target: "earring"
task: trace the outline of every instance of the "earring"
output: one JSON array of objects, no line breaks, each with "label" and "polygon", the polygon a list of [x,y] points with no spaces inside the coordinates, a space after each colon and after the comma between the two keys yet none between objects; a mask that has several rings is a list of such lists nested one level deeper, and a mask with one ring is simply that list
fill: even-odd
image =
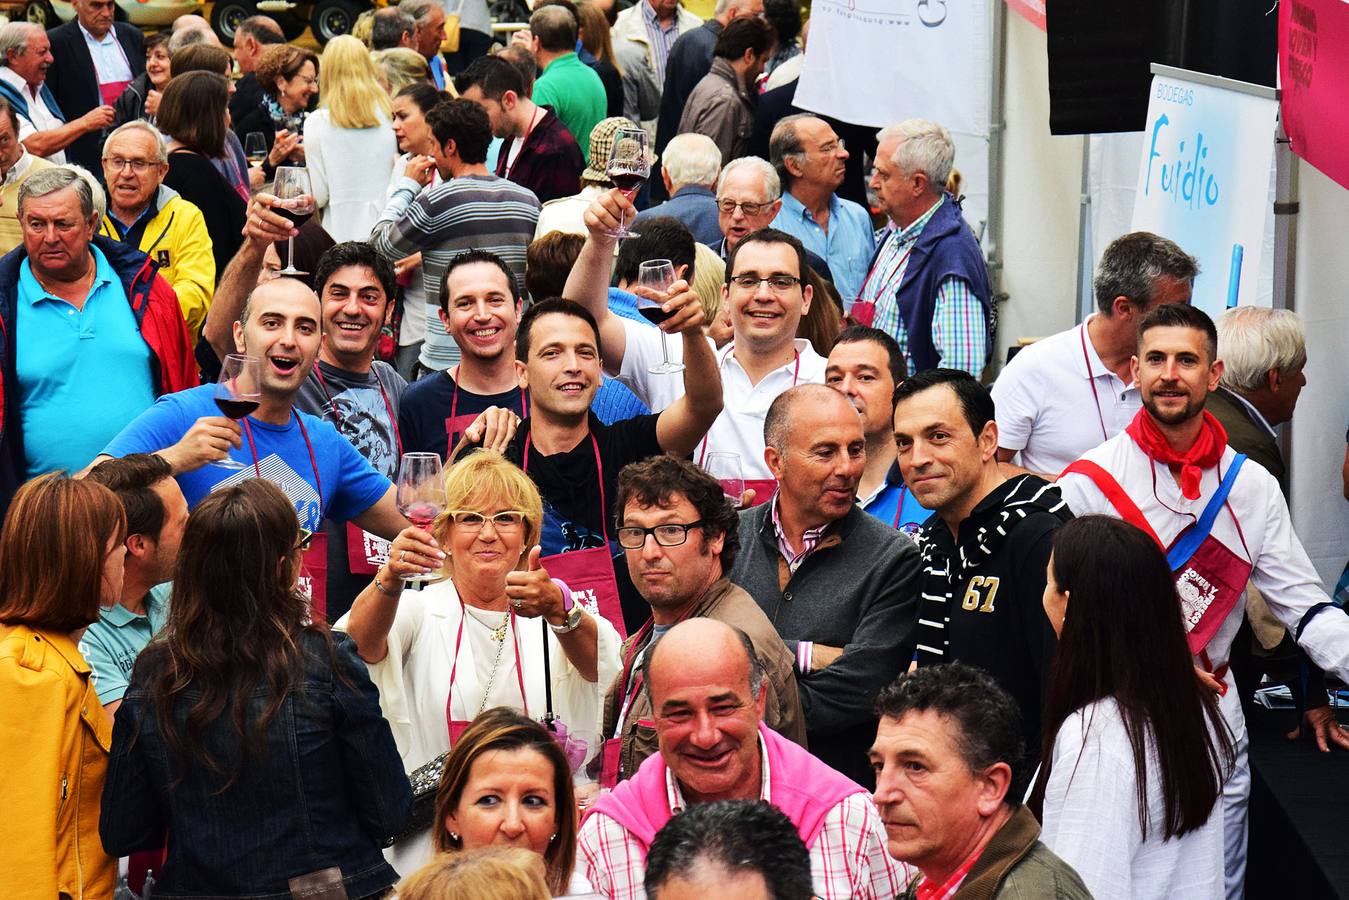
[{"label": "earring", "polygon": [[554,834],[550,835],[549,841],[551,842],[556,839],[557,835],[556,831]]},{"label": "earring", "polygon": [[452,840],[459,841],[461,837],[457,833],[453,831],[448,832]]}]

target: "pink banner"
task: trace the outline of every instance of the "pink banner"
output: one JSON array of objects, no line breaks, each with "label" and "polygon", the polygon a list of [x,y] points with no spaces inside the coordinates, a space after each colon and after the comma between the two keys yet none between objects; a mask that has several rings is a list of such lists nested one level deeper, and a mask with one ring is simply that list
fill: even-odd
[{"label": "pink banner", "polygon": [[1279,6],[1279,53],[1282,123],[1296,154],[1345,187],[1349,187],[1349,126],[1343,112],[1349,104],[1349,5],[1341,0],[1284,0]]},{"label": "pink banner", "polygon": [[1006,0],[1006,5],[1043,32],[1047,30],[1045,0]]}]

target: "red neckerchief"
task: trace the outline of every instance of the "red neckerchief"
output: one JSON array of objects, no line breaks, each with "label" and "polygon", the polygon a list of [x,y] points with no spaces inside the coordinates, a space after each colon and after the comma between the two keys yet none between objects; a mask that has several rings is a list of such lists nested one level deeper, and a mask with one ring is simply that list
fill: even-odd
[{"label": "red neckerchief", "polygon": [[1206,409],[1203,413],[1203,425],[1197,438],[1189,450],[1181,454],[1173,450],[1144,407],[1127,426],[1126,431],[1144,453],[1155,461],[1164,463],[1171,467],[1180,467],[1180,484],[1183,496],[1192,501],[1199,498],[1202,472],[1217,465],[1227,445],[1227,435],[1221,423]]}]

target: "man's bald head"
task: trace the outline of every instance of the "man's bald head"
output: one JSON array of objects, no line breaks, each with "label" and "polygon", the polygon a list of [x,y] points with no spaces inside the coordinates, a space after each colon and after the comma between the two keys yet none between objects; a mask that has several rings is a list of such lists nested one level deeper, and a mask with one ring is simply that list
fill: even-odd
[{"label": "man's bald head", "polygon": [[748,696],[758,696],[765,672],[746,632],[716,620],[698,617],[677,624],[651,645],[644,657],[645,677],[654,702],[659,693],[658,680],[662,686],[674,675],[684,678],[690,676],[715,675],[734,680],[748,688]]},{"label": "man's bald head", "polygon": [[238,320],[239,325],[247,325],[252,314],[259,304],[271,298],[312,298],[314,305],[321,312],[321,303],[316,293],[303,282],[291,277],[277,277],[256,286],[246,299]]},{"label": "man's bald head", "polygon": [[789,389],[777,397],[770,406],[765,418],[764,431],[765,445],[784,453],[796,425],[808,424],[821,420],[851,422],[856,419],[860,430],[861,426],[860,415],[843,394],[831,387],[820,384],[805,384]]}]

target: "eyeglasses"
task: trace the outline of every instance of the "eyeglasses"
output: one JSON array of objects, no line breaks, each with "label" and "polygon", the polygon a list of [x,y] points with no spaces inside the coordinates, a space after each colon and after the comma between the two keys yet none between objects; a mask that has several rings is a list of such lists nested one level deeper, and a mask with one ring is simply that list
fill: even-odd
[{"label": "eyeglasses", "polygon": [[105,157],[103,161],[104,167],[119,173],[129,166],[136,175],[143,174],[151,168],[161,165],[158,161],[139,159],[129,159],[117,157]]},{"label": "eyeglasses", "polygon": [[622,548],[630,550],[641,549],[645,544],[647,535],[654,535],[657,545],[664,547],[675,547],[686,543],[689,529],[701,527],[705,524],[704,519],[687,524],[669,523],[647,528],[632,526],[619,527],[616,531],[619,543]]},{"label": "eyeglasses", "polygon": [[840,151],[846,151],[845,141],[841,138],[818,147],[818,152],[828,155],[832,155]]},{"label": "eyeglasses", "polygon": [[475,511],[457,510],[447,513],[453,522],[467,532],[471,533],[480,531],[490,519],[496,531],[512,531],[522,528],[525,522],[525,513],[517,510],[502,511],[489,516]]},{"label": "eyeglasses", "polygon": [[794,287],[803,283],[803,279],[783,274],[777,274],[763,278],[752,274],[740,274],[732,277],[727,281],[741,291],[755,291],[762,283],[767,283],[771,291],[778,294],[787,293]]},{"label": "eyeglasses", "polygon": [[303,552],[309,550],[314,536],[314,532],[305,528],[299,528],[299,537],[294,548],[297,551]]},{"label": "eyeglasses", "polygon": [[746,217],[750,217],[757,216],[770,204],[757,202],[738,202],[729,198],[725,198],[717,201],[718,208],[723,212],[729,214],[733,214],[737,207],[741,209]]}]

